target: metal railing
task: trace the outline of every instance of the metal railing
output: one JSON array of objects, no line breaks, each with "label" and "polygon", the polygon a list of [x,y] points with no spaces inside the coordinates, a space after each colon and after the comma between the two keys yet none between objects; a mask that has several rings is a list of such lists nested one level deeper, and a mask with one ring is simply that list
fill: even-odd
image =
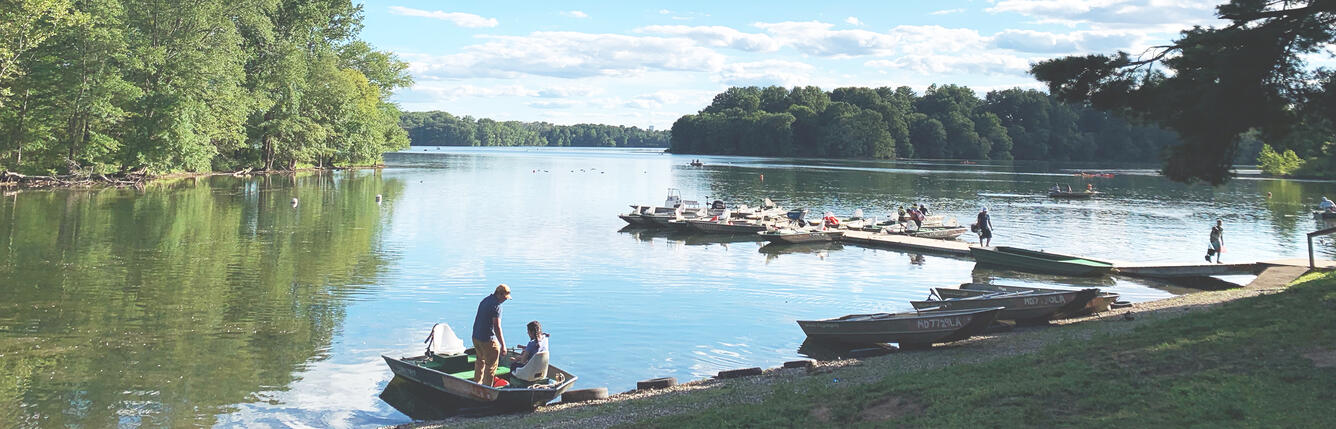
[{"label": "metal railing", "polygon": [[1307,233],[1307,239],[1309,259],[1309,265],[1310,269],[1316,269],[1313,246],[1313,239],[1314,237],[1336,233],[1336,227],[1333,227]]}]

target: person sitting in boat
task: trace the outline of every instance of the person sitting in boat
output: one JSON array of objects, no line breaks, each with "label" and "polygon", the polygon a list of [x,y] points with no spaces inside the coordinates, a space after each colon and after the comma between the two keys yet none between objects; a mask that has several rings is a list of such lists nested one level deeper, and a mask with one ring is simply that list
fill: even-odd
[{"label": "person sitting in boat", "polygon": [[539,321],[532,321],[527,324],[527,329],[530,340],[520,355],[510,365],[512,377],[531,382],[546,378],[549,361],[549,335],[543,332]]},{"label": "person sitting in boat", "polygon": [[1050,190],[1050,191],[1055,193],[1062,192],[1062,190],[1059,184],[1055,184]]},{"label": "person sitting in boat", "polygon": [[1086,192],[1089,193],[1095,192],[1093,190],[1093,184],[1089,184],[1088,182]]},{"label": "person sitting in boat", "polygon": [[840,221],[830,212],[826,212],[823,218],[822,223],[823,228],[838,228]]},{"label": "person sitting in boat", "polygon": [[1336,211],[1336,203],[1324,196],[1323,196],[1321,201],[1319,205],[1319,209],[1329,212]]},{"label": "person sitting in boat", "polygon": [[921,212],[918,209],[911,207],[908,211],[909,218],[914,222],[917,228],[921,228],[922,223],[925,218]]}]

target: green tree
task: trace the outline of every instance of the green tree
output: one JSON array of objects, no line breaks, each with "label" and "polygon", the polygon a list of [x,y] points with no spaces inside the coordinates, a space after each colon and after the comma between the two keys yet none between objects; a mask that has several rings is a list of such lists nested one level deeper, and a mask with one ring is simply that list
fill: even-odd
[{"label": "green tree", "polygon": [[1172,180],[1220,184],[1232,177],[1230,167],[1238,149],[1239,135],[1254,128],[1269,138],[1283,137],[1306,118],[1330,118],[1336,73],[1312,65],[1309,60],[1326,51],[1336,38],[1336,2],[1321,0],[1272,1],[1234,0],[1217,8],[1216,15],[1230,23],[1219,28],[1190,28],[1171,44],[1136,58],[1126,53],[1061,58],[1037,63],[1030,72],[1049,85],[1050,92],[1067,101],[1088,103],[1098,108],[1152,121],[1178,132],[1183,142],[1171,148],[1163,172]]}]

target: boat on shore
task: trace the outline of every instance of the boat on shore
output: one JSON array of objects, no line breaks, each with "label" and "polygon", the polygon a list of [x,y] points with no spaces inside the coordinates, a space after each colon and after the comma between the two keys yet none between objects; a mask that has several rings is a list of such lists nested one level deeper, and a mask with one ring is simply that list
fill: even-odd
[{"label": "boat on shore", "polygon": [[802,320],[796,321],[810,339],[851,344],[898,343],[903,348],[929,347],[933,344],[962,340],[980,333],[996,320],[998,314],[1003,308],[996,307],[963,310],[860,314],[847,315],[839,318],[820,320]]},{"label": "boat on shore", "polygon": [[[426,355],[398,358],[381,355],[395,375],[429,388],[442,392],[475,406],[509,410],[531,410],[550,402],[570,388],[578,378],[552,365],[548,366],[548,381],[520,387],[518,381],[503,387],[486,386],[469,380],[473,375],[475,357],[471,348],[466,353],[454,355]],[[509,368],[503,365],[498,367],[497,376],[502,377],[509,372]]]},{"label": "boat on shore", "polygon": [[527,381],[512,375],[504,358],[495,373],[499,382],[497,386],[488,386],[473,381],[476,356],[474,348],[465,349],[462,342],[446,324],[436,324],[428,338],[428,350],[419,356],[396,358],[384,355],[382,357],[395,375],[420,385],[449,395],[474,408],[488,408],[502,410],[531,410],[552,401],[573,385],[577,377],[549,363],[545,372],[539,372],[535,381]]},{"label": "boat on shore", "polygon": [[961,289],[933,288],[932,297],[937,299],[909,302],[917,309],[962,310],[967,309],[1004,307],[997,317],[1001,320],[1012,320],[1020,322],[1042,322],[1053,318],[1060,313],[1068,313],[1083,309],[1094,298],[1100,293],[1098,289],[1088,289],[1067,291],[1063,290],[1051,292],[1021,291],[984,291],[980,293],[968,293],[976,291],[957,292]]},{"label": "boat on shore", "polygon": [[1049,191],[1047,195],[1051,198],[1062,199],[1089,199],[1101,193],[1097,191]]},{"label": "boat on shore", "polygon": [[1002,246],[988,248],[986,247],[970,246],[970,254],[979,264],[1030,272],[1076,276],[1100,276],[1109,274],[1113,268],[1113,263],[1067,255]]},{"label": "boat on shore", "polygon": [[[1043,293],[1069,291],[1065,289],[1041,288],[1034,287],[999,285],[984,283],[963,283],[956,289],[938,289],[939,297],[944,299],[972,294],[978,295],[999,292],[1020,292]],[[1109,311],[1113,303],[1118,301],[1120,294],[1101,290],[1097,295],[1089,301],[1085,307],[1072,311],[1059,313],[1054,316],[1058,318],[1076,317]],[[943,291],[951,291],[946,295],[940,294]],[[947,296],[954,292],[955,296]]]}]

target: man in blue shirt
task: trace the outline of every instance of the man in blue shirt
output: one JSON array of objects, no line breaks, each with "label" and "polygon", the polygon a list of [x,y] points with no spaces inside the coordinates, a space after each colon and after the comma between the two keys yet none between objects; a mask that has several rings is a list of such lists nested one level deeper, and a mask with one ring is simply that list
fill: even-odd
[{"label": "man in blue shirt", "polygon": [[474,376],[472,381],[488,386],[493,386],[496,371],[501,353],[505,350],[504,341],[501,326],[501,304],[510,299],[510,288],[504,284],[499,284],[492,295],[487,296],[480,302],[474,322],[472,335],[476,356]]}]

